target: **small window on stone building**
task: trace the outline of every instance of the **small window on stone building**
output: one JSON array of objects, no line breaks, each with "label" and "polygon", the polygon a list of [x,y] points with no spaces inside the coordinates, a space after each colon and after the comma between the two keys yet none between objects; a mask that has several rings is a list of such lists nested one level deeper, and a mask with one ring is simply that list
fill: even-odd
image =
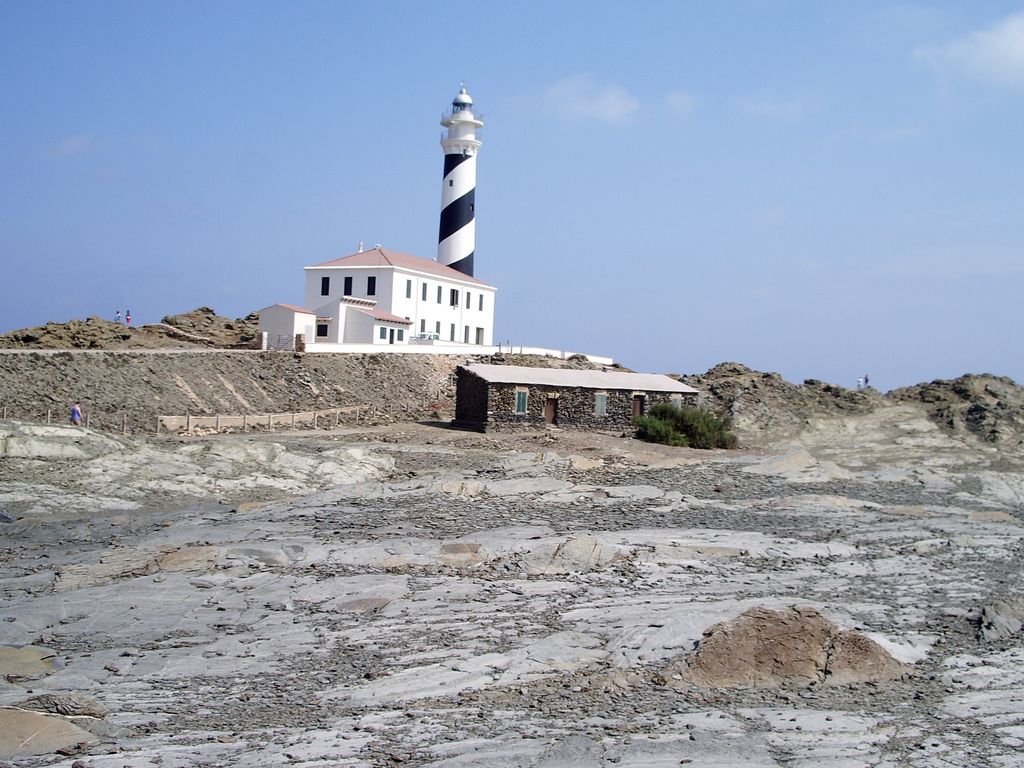
[{"label": "small window on stone building", "polygon": [[321,295],[325,296],[329,295],[330,289],[330,277],[321,277]]},{"label": "small window on stone building", "polygon": [[527,411],[528,395],[528,390],[524,388],[517,388],[515,392],[515,409],[514,413],[517,415],[526,415]]},{"label": "small window on stone building", "polygon": [[607,392],[597,392],[595,395],[595,416],[607,416],[607,406],[608,396]]},{"label": "small window on stone building", "polygon": [[351,296],[352,294],[353,279],[350,275],[344,278],[343,289],[343,296]]},{"label": "small window on stone building", "polygon": [[328,336],[328,324],[317,324],[316,329],[316,336],[319,338],[324,338]]},{"label": "small window on stone building", "polygon": [[368,276],[367,281],[367,295],[372,296],[376,294],[376,276]]},{"label": "small window on stone building", "polygon": [[682,394],[672,394],[670,398],[671,404],[674,408],[678,410],[682,409],[683,405]]}]

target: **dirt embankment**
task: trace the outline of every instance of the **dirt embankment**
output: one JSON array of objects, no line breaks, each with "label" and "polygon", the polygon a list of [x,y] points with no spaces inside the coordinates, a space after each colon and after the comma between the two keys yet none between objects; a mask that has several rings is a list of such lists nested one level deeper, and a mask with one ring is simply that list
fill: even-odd
[{"label": "dirt embankment", "polygon": [[206,351],[94,351],[61,351],[0,354],[0,406],[6,407],[10,419],[40,420],[49,408],[60,421],[71,403],[81,399],[83,409],[102,425],[126,413],[133,429],[153,430],[156,415],[282,413],[332,407],[372,404],[379,412],[401,418],[426,417],[436,410],[452,410],[451,372],[464,359],[429,355],[295,355],[289,352]]}]

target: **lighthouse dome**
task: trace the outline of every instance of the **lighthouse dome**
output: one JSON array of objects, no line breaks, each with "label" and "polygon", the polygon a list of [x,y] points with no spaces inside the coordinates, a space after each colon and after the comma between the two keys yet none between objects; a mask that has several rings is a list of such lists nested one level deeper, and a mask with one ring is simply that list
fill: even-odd
[{"label": "lighthouse dome", "polygon": [[473,101],[464,85],[453,100],[452,105],[454,110],[458,110],[467,109],[472,106]]}]

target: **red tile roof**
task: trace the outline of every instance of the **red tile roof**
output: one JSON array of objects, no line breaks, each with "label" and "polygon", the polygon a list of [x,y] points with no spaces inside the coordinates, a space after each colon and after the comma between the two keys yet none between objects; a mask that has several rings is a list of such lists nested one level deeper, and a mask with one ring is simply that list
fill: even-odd
[{"label": "red tile roof", "polygon": [[262,312],[275,307],[280,307],[296,313],[313,315],[317,314],[313,311],[294,305],[282,303],[278,303],[258,311]]},{"label": "red tile roof", "polygon": [[374,309],[353,307],[354,310],[368,315],[378,320],[409,325],[411,325],[412,321],[403,317],[400,317],[379,309]]},{"label": "red tile roof", "polygon": [[402,253],[380,247],[375,247],[355,254],[314,265],[306,268],[384,266],[401,267],[430,274],[447,279],[492,287],[485,283],[447,266],[441,264],[434,260]]}]

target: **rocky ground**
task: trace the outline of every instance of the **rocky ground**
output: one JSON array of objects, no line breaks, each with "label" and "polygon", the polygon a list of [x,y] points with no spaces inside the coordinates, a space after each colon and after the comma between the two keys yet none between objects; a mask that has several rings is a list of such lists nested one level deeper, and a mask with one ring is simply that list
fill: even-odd
[{"label": "rocky ground", "polygon": [[[794,384],[728,365],[703,382],[710,398],[733,412],[747,448],[737,452],[703,452],[643,444],[621,435],[557,431],[480,435],[423,422],[324,432],[128,440],[69,428],[0,423],[0,595],[0,760],[16,766],[538,766],[850,766],[1024,766],[1024,452],[1014,429],[1016,389],[987,406],[1002,428],[973,430],[962,416],[991,389],[938,385],[926,399]],[[791,398],[792,414],[762,404],[775,396]]]},{"label": "rocky ground", "polygon": [[96,316],[83,320],[72,320],[64,323],[50,322],[43,326],[17,330],[0,335],[0,348],[21,349],[144,349],[167,348],[252,348],[258,337],[258,316],[254,313],[244,318],[232,319],[218,316],[212,308],[201,307],[189,312],[164,317],[159,323],[131,327]]}]

